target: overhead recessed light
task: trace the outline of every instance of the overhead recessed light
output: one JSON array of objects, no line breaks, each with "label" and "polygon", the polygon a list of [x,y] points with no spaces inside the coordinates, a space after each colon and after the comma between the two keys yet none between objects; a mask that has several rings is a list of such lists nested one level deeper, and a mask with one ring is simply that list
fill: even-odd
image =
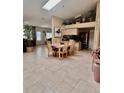
[{"label": "overhead recessed light", "polygon": [[41,8],[48,10],[49,11],[50,10],[60,2],[62,0],[50,0]]}]

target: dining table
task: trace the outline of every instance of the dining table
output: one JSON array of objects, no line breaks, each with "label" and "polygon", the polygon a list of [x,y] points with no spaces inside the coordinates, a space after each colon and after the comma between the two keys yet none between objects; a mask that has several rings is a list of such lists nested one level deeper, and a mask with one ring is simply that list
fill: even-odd
[{"label": "dining table", "polygon": [[60,50],[66,45],[58,43],[54,43],[53,45],[52,43],[52,48],[56,51],[58,51],[59,55],[59,59],[61,55],[60,54]]},{"label": "dining table", "polygon": [[[59,57],[60,58],[61,57],[60,52],[63,47],[65,47],[65,44],[58,43],[54,43],[53,45],[52,43],[52,48],[58,49]],[[71,46],[71,44],[67,44],[69,45],[67,47]]]}]

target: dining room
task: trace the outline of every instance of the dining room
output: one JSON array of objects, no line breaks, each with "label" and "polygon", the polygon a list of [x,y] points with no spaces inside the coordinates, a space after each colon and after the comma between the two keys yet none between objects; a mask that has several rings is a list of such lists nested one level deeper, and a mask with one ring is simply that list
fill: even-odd
[{"label": "dining room", "polygon": [[[35,31],[39,33],[35,34],[40,36],[43,35],[41,39],[35,38],[39,40],[33,48],[33,51],[23,53],[23,60],[24,66],[23,70],[24,74],[24,93],[84,93],[99,93],[100,89],[100,62],[96,61],[96,56],[100,55],[99,51],[98,50],[100,45],[99,40],[100,40],[99,35],[99,4],[100,3],[95,0],[89,0],[89,2],[87,2],[87,0],[57,0],[61,2],[59,3],[54,7],[50,9],[46,8],[47,3],[54,1],[52,0],[44,0],[42,3],[42,9],[38,1],[35,0],[36,4],[35,6],[39,6],[41,8],[35,7],[33,8],[37,14],[33,16],[29,15],[33,15],[28,9],[26,5],[25,6],[24,19],[28,16],[30,17],[34,17],[34,22],[32,18],[32,20],[24,21],[24,25],[27,24],[29,25],[25,30],[29,31],[31,29],[26,29],[28,28],[32,28],[32,24],[35,28]],[[31,5],[35,4],[33,0]],[[74,7],[74,5],[78,5],[78,7]],[[101,59],[98,56],[97,60]],[[28,47],[32,47],[33,46],[28,46]]]}]

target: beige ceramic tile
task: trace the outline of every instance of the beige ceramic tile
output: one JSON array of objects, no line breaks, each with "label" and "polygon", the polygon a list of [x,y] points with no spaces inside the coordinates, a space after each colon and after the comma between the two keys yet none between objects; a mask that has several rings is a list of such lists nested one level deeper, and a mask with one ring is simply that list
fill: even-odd
[{"label": "beige ceramic tile", "polygon": [[68,57],[61,60],[60,60],[56,57],[51,57],[53,56],[48,57],[47,54],[47,50],[45,46],[41,46],[35,48],[34,52],[30,53],[24,53],[23,57],[24,69],[23,67],[24,76],[24,93],[98,93],[100,92],[99,85],[99,84],[95,82],[93,78],[93,74],[91,68],[91,56],[90,51],[85,50],[77,52],[73,55]]}]

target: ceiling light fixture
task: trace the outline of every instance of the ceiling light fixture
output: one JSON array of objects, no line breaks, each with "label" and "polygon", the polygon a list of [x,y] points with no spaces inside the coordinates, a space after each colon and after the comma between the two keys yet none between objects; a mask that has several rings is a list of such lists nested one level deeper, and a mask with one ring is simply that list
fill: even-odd
[{"label": "ceiling light fixture", "polygon": [[49,11],[50,10],[60,2],[62,0],[50,0],[41,8],[48,10]]}]

